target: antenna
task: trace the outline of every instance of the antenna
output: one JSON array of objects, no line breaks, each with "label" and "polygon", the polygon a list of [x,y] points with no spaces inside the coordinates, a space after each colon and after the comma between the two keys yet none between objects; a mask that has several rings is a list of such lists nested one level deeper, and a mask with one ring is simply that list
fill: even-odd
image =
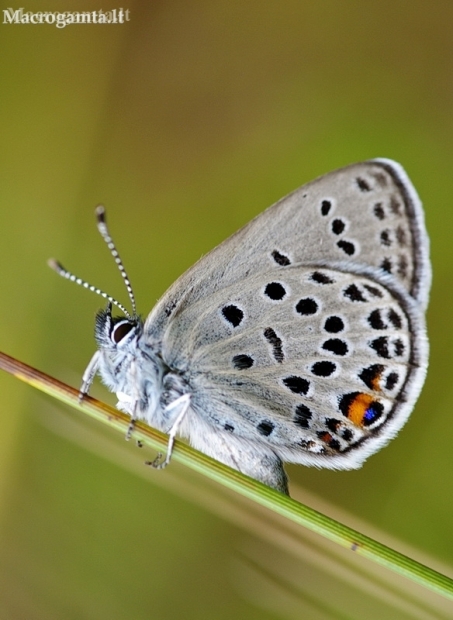
[{"label": "antenna", "polygon": [[98,288],[68,271],[55,259],[49,259],[48,264],[57,274],[103,297],[116,306],[124,313],[127,318],[131,320],[136,316],[136,303],[131,284],[119,254],[107,228],[105,208],[101,205],[98,205],[95,210],[98,230],[106,243],[117,265],[126,286],[133,310],[133,316],[129,313],[123,305],[111,296]]},{"label": "antenna", "polygon": [[97,221],[97,226],[100,233],[107,245],[116,263],[125,284],[132,306],[134,316],[136,316],[136,305],[135,298],[130,281],[127,274],[120,256],[112,239],[108,230],[106,222],[106,213],[103,205],[98,205],[95,210]]}]

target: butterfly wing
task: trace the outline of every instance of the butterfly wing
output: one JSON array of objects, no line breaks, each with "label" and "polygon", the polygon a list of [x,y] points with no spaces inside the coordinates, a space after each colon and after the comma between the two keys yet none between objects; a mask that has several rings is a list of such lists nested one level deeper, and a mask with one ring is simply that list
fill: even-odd
[{"label": "butterfly wing", "polygon": [[428,238],[425,227],[422,207],[416,192],[401,166],[390,160],[379,159],[352,165],[325,175],[299,188],[266,210],[202,258],[171,286],[149,315],[146,328],[150,335],[158,335],[175,312],[232,284],[243,281],[247,276],[267,271],[271,268],[296,264],[342,263],[343,267],[362,265],[375,268],[391,275],[422,307],[426,307],[431,279]]},{"label": "butterfly wing", "polygon": [[217,431],[271,448],[282,460],[334,468],[354,468],[389,440],[406,421],[423,383],[428,358],[423,313],[427,301],[430,279],[427,238],[421,206],[408,178],[397,164],[384,160],[374,160],[335,171],[299,189],[263,213],[203,258],[176,281],[152,311],[145,324],[145,336],[151,345],[158,348],[167,365],[181,373],[189,383],[194,413]]},{"label": "butterfly wing", "polygon": [[269,446],[285,461],[339,469],[356,467],[393,437],[406,420],[423,383],[427,351],[423,321],[417,305],[403,289],[367,270],[344,271],[322,267],[291,265],[246,278],[240,288],[234,285],[214,294],[207,303],[199,301],[184,310],[177,323],[171,325],[165,335],[163,350],[167,364],[183,371],[190,384],[193,409],[218,429]]}]

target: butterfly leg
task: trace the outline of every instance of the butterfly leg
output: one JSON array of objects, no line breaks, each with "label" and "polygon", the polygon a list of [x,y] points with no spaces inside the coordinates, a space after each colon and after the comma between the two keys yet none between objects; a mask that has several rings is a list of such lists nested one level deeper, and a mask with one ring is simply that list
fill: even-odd
[{"label": "butterfly leg", "polygon": [[170,463],[175,439],[180,426],[190,406],[190,394],[184,394],[175,400],[166,407],[164,413],[167,414],[177,412],[176,418],[170,429],[167,449],[167,453],[164,460],[161,462],[162,454],[158,454],[154,460],[145,463],[157,469],[163,469]]},{"label": "butterfly leg", "polygon": [[117,407],[118,409],[127,413],[130,415],[130,421],[126,433],[125,437],[126,441],[129,441],[135,428],[135,423],[137,419],[136,411],[138,400],[123,392],[119,391],[116,394],[118,400]]},{"label": "butterfly leg", "polygon": [[82,379],[82,384],[79,391],[78,402],[81,403],[85,395],[87,395],[99,366],[100,351],[96,351],[96,353],[92,357],[87,367],[84,372]]},{"label": "butterfly leg", "polygon": [[131,417],[125,437],[126,441],[129,441],[135,428],[136,417]]}]

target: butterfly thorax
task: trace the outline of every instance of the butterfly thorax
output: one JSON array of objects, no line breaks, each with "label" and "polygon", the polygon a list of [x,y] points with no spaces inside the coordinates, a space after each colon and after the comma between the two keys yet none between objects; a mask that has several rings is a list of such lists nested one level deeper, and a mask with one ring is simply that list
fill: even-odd
[{"label": "butterfly thorax", "polygon": [[128,318],[111,316],[111,307],[99,312],[96,317],[95,336],[99,349],[98,371],[103,381],[111,391],[116,393],[119,400],[117,407],[137,419],[141,419],[163,431],[167,431],[172,422],[165,411],[167,405],[187,391],[184,380],[176,373],[172,372],[154,347],[143,338],[143,322],[139,316]]}]

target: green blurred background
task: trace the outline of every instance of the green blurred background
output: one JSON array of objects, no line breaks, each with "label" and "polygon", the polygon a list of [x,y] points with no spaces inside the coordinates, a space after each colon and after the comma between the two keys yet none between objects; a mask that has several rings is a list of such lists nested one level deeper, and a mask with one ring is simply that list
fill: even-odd
[{"label": "green blurred background", "polygon": [[[409,424],[397,439],[358,471],[338,473],[290,466],[293,495],[453,575],[451,378],[453,330],[451,326],[453,243],[453,4],[450,0],[308,1],[129,1],[131,21],[124,25],[34,26],[0,24],[0,207],[2,315],[0,349],[77,387],[94,348],[93,319],[101,300],[58,278],[45,266],[48,256],[57,256],[67,267],[127,302],[121,280],[96,230],[92,208],[101,201],[107,206],[111,228],[134,284],[140,310],[145,316],[165,289],[198,258],[270,204],[303,183],[336,167],[375,156],[392,157],[403,164],[423,199],[432,246],[434,284],[428,316],[432,358],[427,383]],[[389,618],[452,618],[452,610],[439,599],[375,569],[368,563],[269,519],[269,515],[225,493],[175,463],[164,473],[143,468],[144,455],[120,437],[2,373],[0,472],[0,619],[160,619]],[[31,0],[25,8],[32,11],[107,10],[120,5]],[[98,384],[92,393],[112,404],[115,400]]]}]

